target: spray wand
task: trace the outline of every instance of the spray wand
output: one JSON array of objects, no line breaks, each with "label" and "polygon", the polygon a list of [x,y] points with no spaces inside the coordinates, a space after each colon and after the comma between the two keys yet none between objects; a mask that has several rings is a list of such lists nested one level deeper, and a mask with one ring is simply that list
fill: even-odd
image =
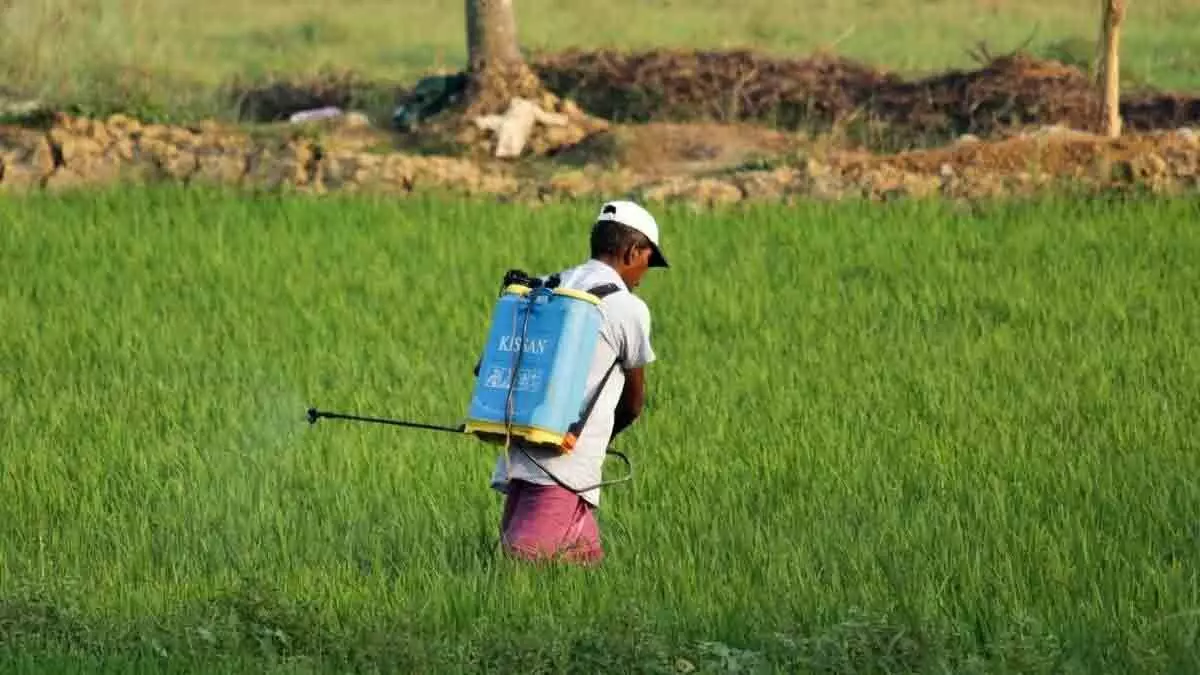
[{"label": "spray wand", "polygon": [[355,415],[323,411],[310,407],[307,412],[307,418],[310,424],[315,424],[318,418],[337,419],[384,424],[420,429],[453,433],[464,433],[465,425],[453,427],[412,422],[400,420]]},{"label": "spray wand", "polygon": [[[314,407],[307,410],[307,419],[310,424],[314,424],[321,418],[373,423],[458,434],[464,433],[465,425],[454,427],[413,422],[401,420],[324,411]],[[579,488],[568,485],[521,448],[523,454],[546,473],[558,485],[576,494],[598,488],[621,483],[631,480],[633,476],[633,467],[628,457],[619,451],[607,449],[605,454],[617,457],[626,465],[628,472],[625,476],[612,480],[603,480],[593,485]]]}]

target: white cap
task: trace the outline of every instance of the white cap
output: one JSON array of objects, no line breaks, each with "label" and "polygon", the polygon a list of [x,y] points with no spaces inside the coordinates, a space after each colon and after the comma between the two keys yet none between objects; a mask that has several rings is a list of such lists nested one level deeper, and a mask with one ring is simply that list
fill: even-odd
[{"label": "white cap", "polygon": [[650,240],[653,250],[649,266],[667,268],[668,264],[661,251],[658,226],[654,217],[645,209],[632,201],[618,200],[606,202],[603,206],[595,222],[613,221],[629,227],[642,233]]}]

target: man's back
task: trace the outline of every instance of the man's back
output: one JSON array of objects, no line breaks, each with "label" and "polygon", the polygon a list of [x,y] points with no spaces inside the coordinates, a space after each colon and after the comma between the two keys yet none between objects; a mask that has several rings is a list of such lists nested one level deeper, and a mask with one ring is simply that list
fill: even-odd
[{"label": "man's back", "polygon": [[[524,449],[564,484],[578,488],[600,482],[603,462],[615,422],[615,411],[625,384],[625,370],[640,368],[656,359],[650,343],[650,314],[645,303],[630,292],[623,280],[612,267],[596,259],[560,272],[560,287],[588,291],[606,284],[615,284],[618,290],[604,297],[599,305],[602,317],[600,339],[587,376],[585,401],[591,401],[605,376],[612,369],[572,452],[561,456],[541,450]],[[510,478],[545,485],[556,483],[515,447],[510,454]],[[492,476],[491,486],[503,491],[506,465],[501,457]],[[579,495],[593,505],[599,505],[599,490],[595,489]]]}]

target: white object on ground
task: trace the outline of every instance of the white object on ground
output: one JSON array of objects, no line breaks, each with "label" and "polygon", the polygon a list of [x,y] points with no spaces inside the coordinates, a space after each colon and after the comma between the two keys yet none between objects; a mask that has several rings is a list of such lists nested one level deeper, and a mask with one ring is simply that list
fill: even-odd
[{"label": "white object on ground", "polygon": [[340,108],[333,106],[328,106],[320,108],[307,110],[294,113],[289,118],[289,122],[294,123],[300,123],[324,119],[329,119],[340,116],[344,113]]},{"label": "white object on ground", "polygon": [[486,115],[475,118],[474,122],[479,129],[493,131],[498,137],[494,155],[498,158],[510,158],[520,156],[536,123],[541,123],[548,126],[565,126],[569,120],[566,115],[545,112],[533,101],[519,97],[514,97],[503,115]]}]

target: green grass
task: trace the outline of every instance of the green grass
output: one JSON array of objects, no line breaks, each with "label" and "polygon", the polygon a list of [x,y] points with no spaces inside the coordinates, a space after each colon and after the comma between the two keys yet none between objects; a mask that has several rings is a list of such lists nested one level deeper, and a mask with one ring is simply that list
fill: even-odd
[{"label": "green grass", "polygon": [[487,446],[427,432],[303,419],[308,405],[452,424],[462,415],[497,278],[510,266],[544,271],[580,260],[592,204],[524,208],[472,202],[251,198],[201,190],[131,189],[0,201],[0,401],[0,670],[7,672],[646,672],[682,658],[710,673],[734,662],[782,672],[1197,672],[1200,627],[1200,353],[1194,347],[1200,328],[1200,211],[1194,201],[1044,202],[968,212],[933,203],[810,205],[705,214],[670,208],[659,213],[674,269],[646,281],[660,362],[650,368],[648,414],[618,445],[636,461],[636,482],[607,492],[601,518],[609,559],[599,571],[524,569],[493,554],[500,499],[485,486],[495,453]]},{"label": "green grass", "polygon": [[[221,114],[229,111],[196,94],[237,77],[276,72],[303,75],[328,67],[354,69],[371,78],[409,83],[429,71],[461,67],[466,57],[463,4],[369,0],[337,3],[313,0],[212,1],[43,0],[39,2],[0,2],[0,82],[32,93],[100,109],[115,106],[135,107],[147,114]],[[906,73],[977,65],[967,53],[981,40],[1000,53],[1028,43],[1033,52],[1061,56],[1060,44],[1096,39],[1100,23],[1099,0],[827,0],[806,2],[698,0],[690,2],[615,0],[606,2],[518,0],[519,39],[528,50],[558,50],[567,48],[750,47],[781,55],[804,55],[822,47]],[[1200,16],[1200,0],[1141,0],[1131,6],[1123,35],[1122,69],[1134,80],[1164,88],[1200,90],[1200,53],[1193,35]],[[1088,55],[1074,48],[1072,58]]]}]

